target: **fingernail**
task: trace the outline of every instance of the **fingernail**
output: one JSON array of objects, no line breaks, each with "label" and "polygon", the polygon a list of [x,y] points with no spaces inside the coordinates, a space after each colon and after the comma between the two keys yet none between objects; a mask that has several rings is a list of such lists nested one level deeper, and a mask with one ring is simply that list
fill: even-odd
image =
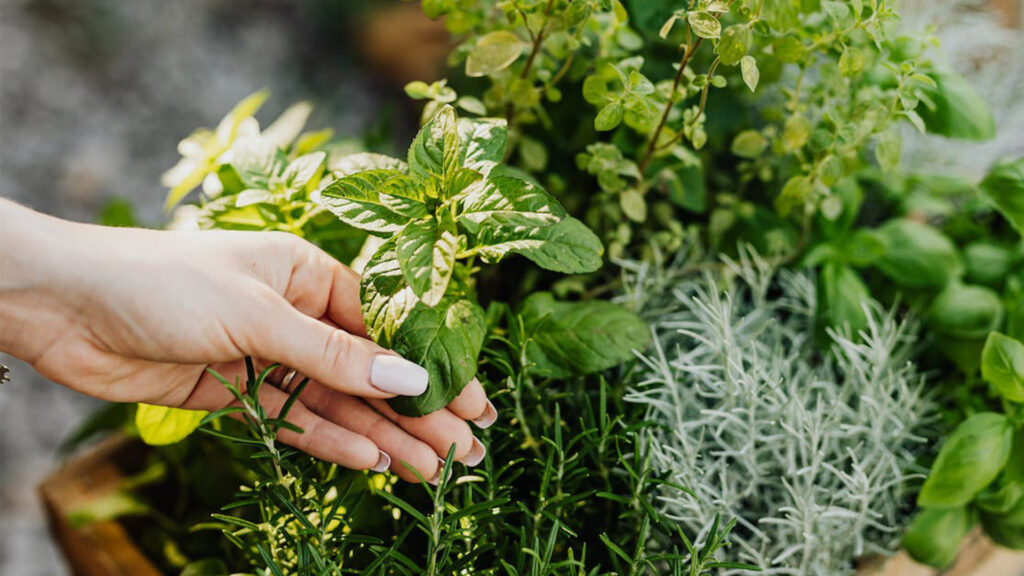
[{"label": "fingernail", "polygon": [[486,404],[485,410],[482,415],[472,421],[479,429],[486,429],[495,423],[498,417],[498,414],[496,409],[492,402],[488,400]]},{"label": "fingernail", "polygon": [[404,396],[417,396],[421,394],[427,389],[428,381],[428,373],[423,367],[398,356],[387,354],[380,354],[375,357],[371,368],[370,381],[371,385],[380,390],[389,393]]},{"label": "fingernail", "polygon": [[[433,477],[426,481],[430,484],[434,486],[438,486],[440,482],[440,478],[445,466],[445,460],[441,458],[438,458],[439,462],[439,467],[437,471]],[[451,475],[451,470],[449,470],[449,479]]]},{"label": "fingernail", "polygon": [[470,467],[478,466],[484,459],[487,452],[486,448],[479,439],[473,436],[472,446],[470,452],[463,460],[464,464]]},{"label": "fingernail", "polygon": [[370,468],[371,471],[381,473],[386,472],[390,467],[392,461],[390,456],[386,453],[382,451],[379,451],[379,457],[377,462],[374,466]]}]

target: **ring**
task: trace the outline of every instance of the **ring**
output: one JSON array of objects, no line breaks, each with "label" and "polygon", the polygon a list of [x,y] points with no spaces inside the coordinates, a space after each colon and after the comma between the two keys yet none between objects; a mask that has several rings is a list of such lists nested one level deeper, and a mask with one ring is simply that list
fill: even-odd
[{"label": "ring", "polygon": [[280,385],[280,389],[286,392],[289,392],[290,386],[292,381],[295,377],[297,375],[297,371],[294,369],[290,369],[285,375],[282,380]]}]

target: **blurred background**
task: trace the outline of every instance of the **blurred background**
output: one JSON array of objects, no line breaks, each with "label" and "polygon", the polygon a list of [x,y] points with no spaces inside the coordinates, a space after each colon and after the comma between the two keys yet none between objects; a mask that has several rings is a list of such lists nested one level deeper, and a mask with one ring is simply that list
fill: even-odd
[{"label": "blurred background", "polygon": [[[243,96],[265,87],[273,94],[260,117],[269,121],[295,100],[309,100],[317,107],[308,126],[333,128],[336,135],[365,138],[382,151],[408,138],[418,115],[400,89],[409,80],[427,80],[441,76],[447,45],[443,27],[420,16],[418,4],[361,0],[0,0],[0,194],[44,212],[77,221],[97,221],[103,215],[134,208],[137,220],[156,227],[165,222],[160,174],[177,161],[176,143],[198,126],[212,126]],[[950,64],[977,84],[994,109],[1001,136],[979,146],[905,135],[903,161],[935,170],[980,175],[996,158],[1024,151],[1024,37],[1020,31],[1022,0],[903,0],[904,26],[915,29],[934,25]],[[68,573],[49,537],[35,488],[60,460],[59,444],[98,404],[43,379],[18,360],[0,355],[0,361],[11,368],[11,382],[0,386],[0,574],[11,576],[62,576]]]}]

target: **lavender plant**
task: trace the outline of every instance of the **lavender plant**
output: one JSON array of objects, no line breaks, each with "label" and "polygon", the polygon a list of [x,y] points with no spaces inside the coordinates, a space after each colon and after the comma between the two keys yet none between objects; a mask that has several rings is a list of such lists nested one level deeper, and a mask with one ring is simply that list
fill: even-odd
[{"label": "lavender plant", "polygon": [[653,468],[695,492],[694,500],[663,494],[656,505],[686,528],[697,529],[714,513],[738,519],[727,558],[763,566],[766,574],[835,575],[851,573],[855,558],[896,549],[909,506],[908,491],[922,477],[914,459],[924,451],[922,432],[935,409],[923,390],[923,379],[909,359],[916,326],[866,302],[867,327],[857,339],[846,330],[829,330],[830,351],[817,350],[814,340],[816,284],[807,273],[775,272],[767,261],[745,250],[737,260],[725,262],[725,289],[716,277],[692,278],[692,253],[667,264],[626,263],[627,297],[653,325],[654,349],[641,357],[642,369],[634,376],[626,400],[646,407],[647,418],[658,425],[649,435]]}]

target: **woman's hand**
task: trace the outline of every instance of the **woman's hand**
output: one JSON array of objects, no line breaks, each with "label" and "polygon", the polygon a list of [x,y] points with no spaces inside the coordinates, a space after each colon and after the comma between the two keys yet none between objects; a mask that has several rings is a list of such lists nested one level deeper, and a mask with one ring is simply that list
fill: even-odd
[{"label": "woman's hand", "polygon": [[[213,411],[235,402],[229,392],[205,370],[207,365],[230,380],[244,379],[244,356],[252,356],[265,365],[275,361],[313,379],[288,417],[306,432],[281,431],[280,439],[315,456],[355,469],[390,469],[406,480],[417,479],[401,462],[406,462],[424,477],[436,480],[441,461],[454,442],[456,459],[473,466],[484,458],[485,448],[473,435],[466,420],[488,427],[498,415],[475,379],[447,408],[417,419],[396,415],[383,400],[398,395],[419,395],[427,386],[427,371],[368,340],[360,311],[358,275],[311,244],[288,234],[260,232],[172,232],[109,228],[58,221],[0,199],[0,348],[30,363],[44,376],[85,394],[113,401],[131,401]],[[261,390],[262,401],[271,414],[283,404],[288,392],[269,386]],[[287,369],[279,369],[272,378],[281,387],[295,386],[302,377],[286,378]]]}]

